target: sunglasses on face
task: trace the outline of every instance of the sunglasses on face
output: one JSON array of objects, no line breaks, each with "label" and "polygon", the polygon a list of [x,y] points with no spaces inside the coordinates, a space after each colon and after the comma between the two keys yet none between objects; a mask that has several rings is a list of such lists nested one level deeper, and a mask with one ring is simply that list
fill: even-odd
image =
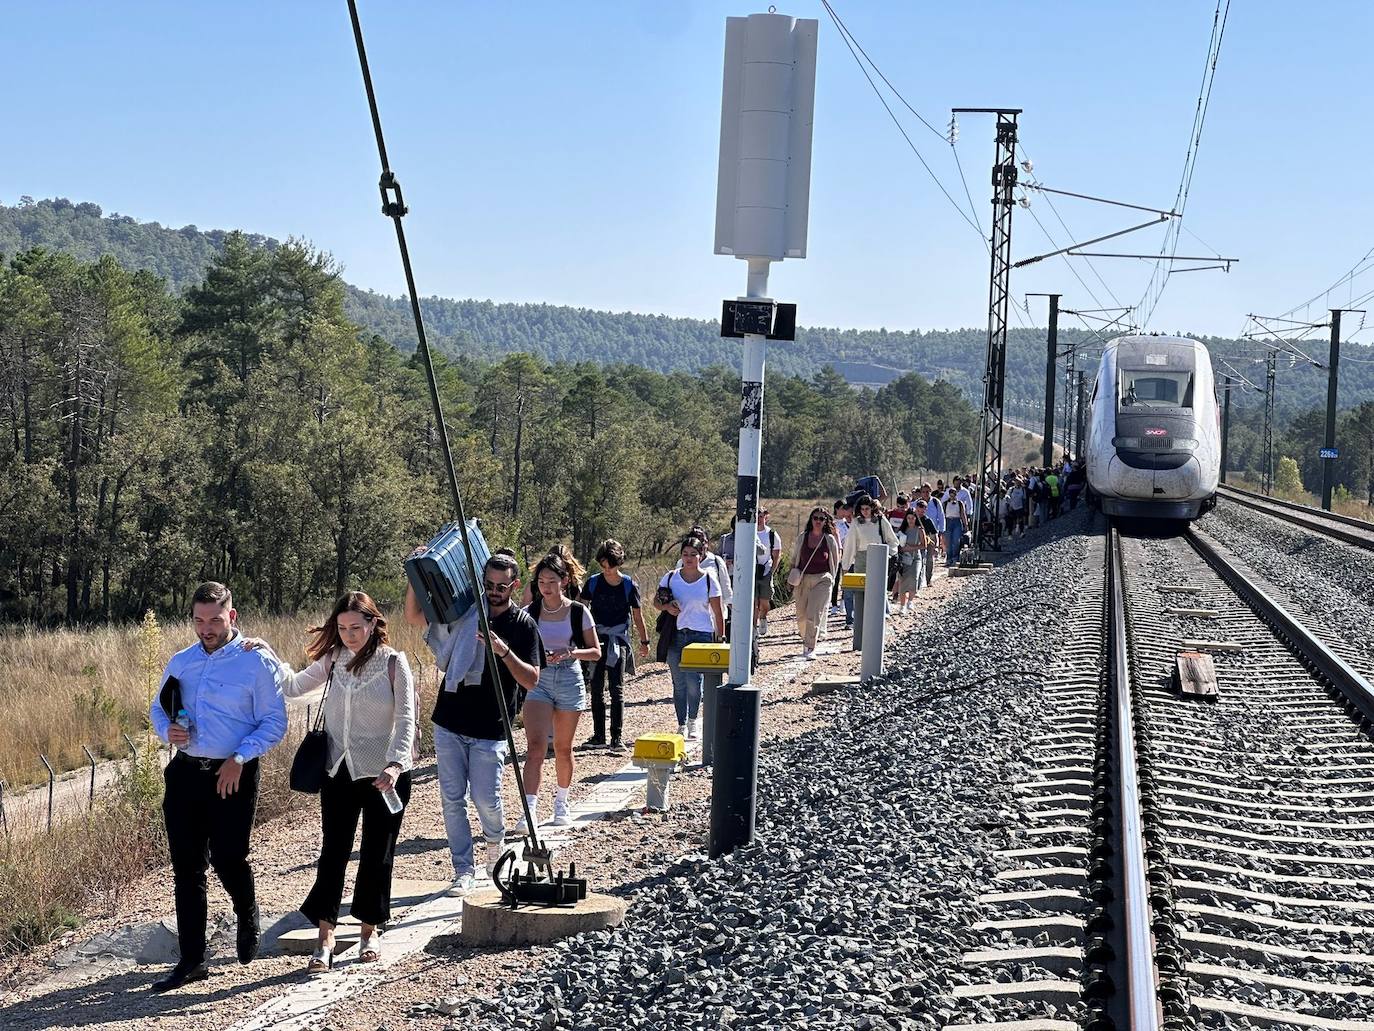
[{"label": "sunglasses on face", "polygon": [[488,580],[484,580],[484,587],[487,591],[495,593],[504,592],[510,590],[514,582],[498,583]]}]

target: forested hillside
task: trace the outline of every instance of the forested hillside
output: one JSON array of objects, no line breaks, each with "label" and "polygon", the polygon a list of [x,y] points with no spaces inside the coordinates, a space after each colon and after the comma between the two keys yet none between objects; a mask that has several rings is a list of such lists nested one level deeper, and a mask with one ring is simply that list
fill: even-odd
[{"label": "forested hillside", "polygon": [[[430,297],[421,301],[433,344],[449,354],[492,358],[521,351],[552,361],[636,364],[664,371],[698,371],[716,363],[733,368],[739,359],[736,343],[720,339],[715,321],[532,304],[511,304]],[[120,216],[103,217],[96,204],[24,200],[15,207],[0,206],[0,253],[11,255],[38,245],[91,262],[108,253],[127,268],[152,270],[179,291],[201,280],[208,260],[223,250],[228,235],[222,230],[175,229]],[[769,366],[776,372],[805,375],[829,363],[851,382],[881,384],[911,370],[931,380],[943,378],[971,397],[981,389],[987,332],[981,328],[917,331],[864,331],[813,327],[799,329],[797,342],[769,345]],[[343,308],[348,318],[408,352],[416,346],[408,302],[345,285]],[[1044,330],[1016,327],[1009,332],[1007,398],[1027,399],[1043,396]],[[1325,404],[1325,376],[1319,369],[1284,365],[1279,376],[1278,409],[1285,424],[1297,413]],[[1374,397],[1374,347],[1350,344],[1342,374],[1341,405],[1348,409]],[[1215,354],[1236,357],[1243,375],[1262,383],[1263,368],[1242,358],[1264,352],[1251,341],[1203,338]],[[1062,346],[1091,340],[1092,335],[1066,318],[1060,336]],[[1258,396],[1248,392],[1235,398],[1238,408],[1258,408]],[[251,245],[272,250],[281,244],[266,237],[246,236]],[[1308,353],[1324,361],[1324,344],[1317,339]]]},{"label": "forested hillside", "polygon": [[[288,612],[357,586],[394,599],[400,560],[450,512],[427,391],[416,358],[349,320],[344,289],[328,256],[297,242],[266,248],[231,233],[196,283],[180,294],[149,271],[130,271],[109,255],[90,262],[44,249],[24,250],[0,265],[0,619],[83,621],[138,616],[150,606],[183,611],[192,585],[209,577],[229,582],[245,606]],[[734,498],[739,388],[737,373],[719,366],[667,373],[624,363],[556,362],[519,352],[494,363],[468,357],[437,363],[442,397],[469,512],[481,516],[490,538],[534,557],[555,540],[569,540],[584,559],[608,535],[623,540],[633,556],[646,556],[695,520],[717,519]],[[770,495],[839,493],[861,473],[971,466],[977,419],[955,387],[908,374],[875,393],[859,394],[830,369],[807,380],[773,375],[766,397],[762,489]]]}]

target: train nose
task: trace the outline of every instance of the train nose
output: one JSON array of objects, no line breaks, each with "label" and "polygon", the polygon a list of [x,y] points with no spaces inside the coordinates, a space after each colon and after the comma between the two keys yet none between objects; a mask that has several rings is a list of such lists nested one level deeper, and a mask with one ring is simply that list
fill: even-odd
[{"label": "train nose", "polygon": [[1155,469],[1151,496],[1163,500],[1190,500],[1206,496],[1207,492],[1203,490],[1203,472],[1196,457],[1191,455],[1184,464],[1174,469]]}]

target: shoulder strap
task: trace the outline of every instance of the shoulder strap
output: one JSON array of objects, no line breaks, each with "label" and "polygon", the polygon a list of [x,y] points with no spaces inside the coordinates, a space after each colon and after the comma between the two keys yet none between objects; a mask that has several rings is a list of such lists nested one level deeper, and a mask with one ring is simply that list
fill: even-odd
[{"label": "shoulder strap", "polygon": [[319,708],[317,712],[312,730],[320,730],[324,724],[324,713],[325,705],[331,684],[336,662],[336,659],[331,659],[323,694],[321,698]]}]

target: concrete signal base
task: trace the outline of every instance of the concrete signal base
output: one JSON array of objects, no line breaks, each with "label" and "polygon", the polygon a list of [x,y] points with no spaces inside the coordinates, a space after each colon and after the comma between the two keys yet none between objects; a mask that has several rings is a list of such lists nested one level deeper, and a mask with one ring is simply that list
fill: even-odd
[{"label": "concrete signal base", "polygon": [[586,898],[571,907],[522,906],[516,910],[502,905],[499,891],[493,888],[474,892],[464,897],[460,938],[464,945],[488,946],[545,944],[582,932],[621,925],[626,909],[626,901],[614,897],[589,892]]}]

